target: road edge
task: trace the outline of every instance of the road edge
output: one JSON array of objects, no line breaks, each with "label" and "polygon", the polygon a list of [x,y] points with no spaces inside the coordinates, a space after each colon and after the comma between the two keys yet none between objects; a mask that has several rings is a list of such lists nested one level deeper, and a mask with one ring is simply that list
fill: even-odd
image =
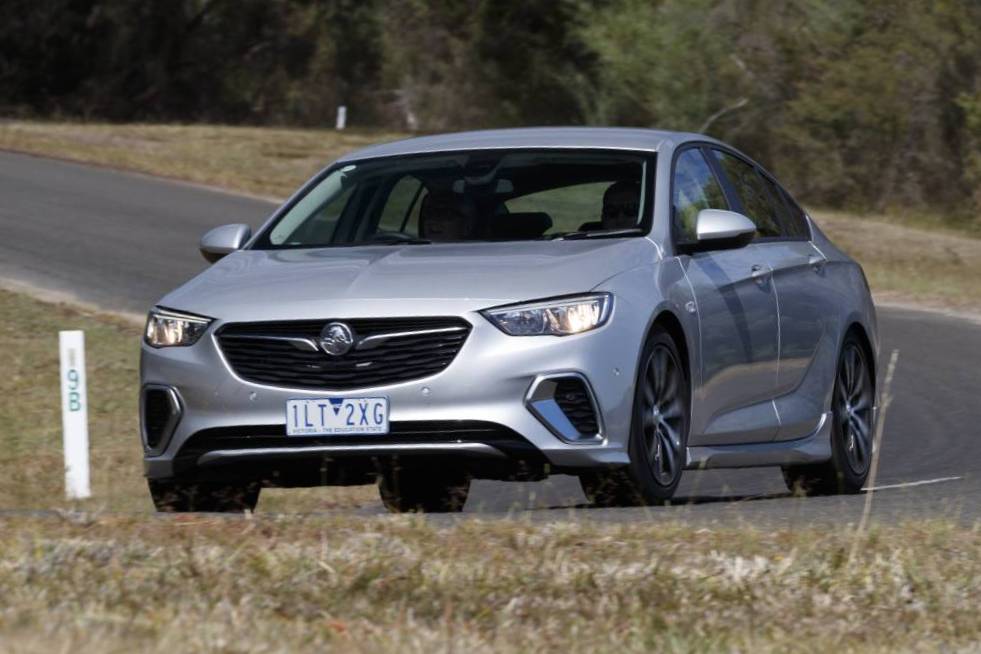
[{"label": "road edge", "polygon": [[139,313],[109,309],[94,303],[82,300],[75,294],[67,291],[50,289],[26,282],[6,277],[0,277],[0,290],[29,297],[35,300],[48,304],[63,306],[90,314],[119,320],[137,327],[141,327],[145,324],[146,316]]},{"label": "road edge", "polygon": [[872,296],[876,309],[890,309],[924,313],[928,313],[937,316],[942,316],[947,318],[965,321],[977,325],[981,325],[981,313],[953,309],[929,305],[919,304],[914,302],[898,300],[891,298],[879,300]]},{"label": "road edge", "polygon": [[286,198],[280,198],[249,193],[245,191],[207,184],[172,176],[149,173],[129,168],[120,167],[98,162],[63,156],[58,156],[14,148],[0,146],[0,153],[6,153],[42,159],[103,170],[154,181],[162,181],[189,188],[211,192],[229,196],[264,202],[274,206],[282,204]]}]

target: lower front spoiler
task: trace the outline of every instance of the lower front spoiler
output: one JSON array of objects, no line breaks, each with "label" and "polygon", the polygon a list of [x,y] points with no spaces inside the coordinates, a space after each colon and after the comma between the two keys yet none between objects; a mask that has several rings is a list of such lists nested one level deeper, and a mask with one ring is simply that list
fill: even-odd
[{"label": "lower front spoiler", "polygon": [[379,457],[425,455],[447,455],[501,458],[507,458],[506,454],[490,445],[479,443],[418,443],[414,444],[341,445],[307,447],[302,450],[295,448],[273,448],[217,450],[204,453],[197,461],[198,467],[204,467],[254,460],[324,457]]},{"label": "lower front spoiler", "polygon": [[448,466],[464,470],[476,478],[505,479],[541,479],[549,474],[549,467],[542,453],[516,432],[497,424],[473,421],[446,421],[425,423],[392,423],[392,432],[384,436],[288,437],[282,425],[244,426],[204,430],[189,437],[175,457],[147,457],[144,461],[145,474],[149,479],[247,480],[282,486],[307,486],[370,483],[379,467],[396,460],[408,465]]}]

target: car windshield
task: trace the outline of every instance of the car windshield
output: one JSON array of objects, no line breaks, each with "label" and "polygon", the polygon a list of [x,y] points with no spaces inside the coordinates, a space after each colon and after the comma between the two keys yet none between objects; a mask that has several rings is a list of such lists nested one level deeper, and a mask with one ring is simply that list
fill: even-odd
[{"label": "car windshield", "polygon": [[651,159],[642,155],[600,151],[513,151],[488,150],[372,160],[335,167],[314,184],[261,235],[254,247],[261,249],[480,241],[500,241],[627,236],[644,233],[648,202],[646,188]]}]

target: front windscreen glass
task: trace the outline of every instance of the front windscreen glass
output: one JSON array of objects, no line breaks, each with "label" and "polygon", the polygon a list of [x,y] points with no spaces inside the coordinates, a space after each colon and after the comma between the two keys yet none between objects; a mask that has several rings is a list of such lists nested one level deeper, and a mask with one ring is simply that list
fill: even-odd
[{"label": "front windscreen glass", "polygon": [[373,160],[335,168],[317,182],[259,237],[255,247],[261,249],[506,240],[527,240],[580,237],[626,236],[644,233],[648,201],[646,183],[651,159],[640,155],[591,151],[572,152],[542,151],[477,151]]}]

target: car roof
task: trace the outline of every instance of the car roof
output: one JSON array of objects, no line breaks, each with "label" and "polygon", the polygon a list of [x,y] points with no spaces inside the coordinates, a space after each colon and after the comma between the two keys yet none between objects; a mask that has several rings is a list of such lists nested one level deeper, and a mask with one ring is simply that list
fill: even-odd
[{"label": "car roof", "polygon": [[347,154],[337,162],[345,162],[375,158],[428,153],[489,149],[539,148],[583,149],[608,149],[656,152],[665,147],[689,141],[719,142],[701,134],[638,128],[590,127],[535,127],[462,132],[418,137],[374,145]]}]

